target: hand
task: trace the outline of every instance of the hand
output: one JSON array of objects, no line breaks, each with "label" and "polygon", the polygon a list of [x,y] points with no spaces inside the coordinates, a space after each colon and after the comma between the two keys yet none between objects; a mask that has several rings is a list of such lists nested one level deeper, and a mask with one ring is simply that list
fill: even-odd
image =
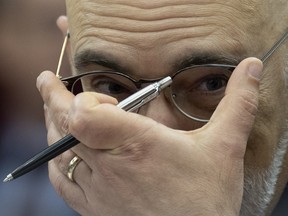
[{"label": "hand", "polygon": [[[82,215],[123,215],[127,216],[144,215],[238,215],[241,204],[243,189],[243,161],[248,137],[252,127],[257,110],[259,78],[262,68],[261,62],[253,58],[249,58],[240,63],[232,74],[226,90],[226,94],[209,122],[200,129],[189,131],[173,130],[149,118],[133,113],[128,113],[116,107],[117,101],[113,98],[95,93],[83,93],[75,96],[68,92],[60,81],[50,72],[43,72],[36,82],[45,104],[46,125],[48,130],[48,140],[50,144],[56,141],[69,132],[77,138],[82,143],[49,162],[49,169],[50,179],[56,190],[68,204]],[[74,174],[75,182],[71,182],[66,176],[68,163],[76,153],[83,159],[76,168]]]}]

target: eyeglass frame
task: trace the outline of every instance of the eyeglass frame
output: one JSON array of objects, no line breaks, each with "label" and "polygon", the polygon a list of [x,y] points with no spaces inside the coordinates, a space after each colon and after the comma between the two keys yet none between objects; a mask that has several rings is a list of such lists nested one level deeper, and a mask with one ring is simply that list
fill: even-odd
[{"label": "eyeglass frame", "polygon": [[[56,75],[64,84],[68,90],[71,90],[70,86],[72,86],[75,82],[75,81],[84,76],[90,75],[91,74],[100,73],[114,74],[119,75],[128,79],[134,83],[137,88],[139,88],[143,84],[159,81],[162,78],[154,79],[137,79],[139,80],[134,79],[130,76],[123,73],[109,70],[103,70],[91,71],[72,76],[64,78],[63,78],[58,74],[60,74],[60,70],[63,60],[64,53],[67,45],[68,39],[70,38],[70,34],[68,30],[62,46],[57,68]],[[218,64],[203,64],[199,65],[194,65],[187,67],[181,69],[177,71],[171,76],[172,80],[178,74],[186,70],[198,67],[222,67],[229,68],[230,71],[231,69],[231,73],[232,75],[233,71],[237,66],[238,65]],[[288,31],[286,31],[276,43],[274,43],[270,49],[264,55],[260,60],[264,63],[269,59],[272,55],[284,42],[288,37]],[[173,99],[172,101],[173,103],[176,108],[184,115],[190,119],[194,120],[198,122],[202,122],[205,123],[209,121],[209,119],[203,119],[195,117],[186,113],[178,105]]]}]

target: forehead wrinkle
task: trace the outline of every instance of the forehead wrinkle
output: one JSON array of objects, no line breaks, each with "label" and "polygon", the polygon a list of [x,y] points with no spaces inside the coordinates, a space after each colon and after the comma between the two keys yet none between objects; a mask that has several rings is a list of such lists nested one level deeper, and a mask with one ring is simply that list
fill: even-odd
[{"label": "forehead wrinkle", "polygon": [[103,44],[108,42],[110,47],[116,46],[120,45],[122,49],[128,50],[141,51],[147,51],[151,52],[160,48],[165,45],[176,43],[187,40],[191,40],[192,37],[195,40],[203,41],[203,37],[206,37],[212,34],[214,28],[209,26],[203,29],[203,26],[200,26],[189,29],[185,29],[184,33],[182,29],[176,29],[158,32],[151,33],[125,32],[119,30],[109,29],[101,28],[103,29],[97,29],[97,32],[86,31],[82,31],[81,34],[78,34],[76,39],[77,41],[73,50],[75,52],[80,49],[82,45],[90,43],[92,47],[97,44]]},{"label": "forehead wrinkle", "polygon": [[[159,0],[154,5],[154,1],[147,1],[146,6],[142,5],[142,1],[109,0],[101,1],[83,0],[79,1],[71,0],[66,1],[75,3],[68,5],[67,10],[70,26],[72,46],[72,51],[76,51],[84,44],[88,43],[93,47],[97,46],[98,42],[109,45],[119,45],[123,48],[141,51],[152,51],[170,44],[173,46],[182,41],[188,41],[191,48],[197,46],[201,48],[205,43],[205,48],[216,49],[226,50],[226,53],[236,49],[241,54],[246,48],[244,46],[254,40],[248,32],[257,29],[258,20],[258,16],[256,12],[257,1],[253,0],[230,1],[216,0],[212,2],[208,0],[203,3],[203,1],[167,1]],[[251,46],[249,53],[259,53],[259,50]]]},{"label": "forehead wrinkle", "polygon": [[[259,1],[260,0],[245,0],[237,1],[215,0],[176,0],[178,1],[172,0],[160,0],[156,1],[152,0],[151,1],[147,0],[139,0],[135,1],[127,0],[97,0],[98,3],[109,6],[114,4],[117,5],[124,5],[133,7],[141,9],[154,9],[172,6],[183,5],[203,5],[203,6],[215,3],[219,4],[228,5],[232,5],[236,3],[240,6],[244,8],[254,8],[258,10],[259,10],[259,5],[263,4],[263,0]],[[90,0],[81,0],[86,2],[85,3],[85,4],[89,4],[89,2],[93,3],[97,3],[95,1],[93,2]],[[66,0],[69,2],[74,2],[71,0]],[[74,0],[75,1],[79,1],[78,0]]]},{"label": "forehead wrinkle", "polygon": [[[149,32],[167,30],[175,27],[180,28],[191,27],[200,25],[206,22],[208,23],[216,19],[221,20],[225,23],[225,20],[231,16],[238,20],[243,22],[244,20],[251,19],[251,14],[256,15],[250,11],[244,16],[243,11],[236,7],[231,7],[231,5],[221,4],[210,4],[207,6],[190,4],[182,5],[180,4],[172,6],[164,6],[160,8],[148,9],[141,9],[125,5],[109,4],[110,5],[95,3],[97,2],[87,2],[86,4],[82,4],[80,9],[81,13],[76,14],[71,18],[76,17],[82,23],[89,22],[89,24],[93,23],[96,28],[107,28],[131,32]],[[191,10],[188,10],[190,6]]]},{"label": "forehead wrinkle", "polygon": [[208,0],[176,0],[178,1],[172,0],[164,0],[158,1],[140,0],[136,1],[126,0],[101,0],[97,1],[100,2],[104,4],[112,4],[127,5],[132,6],[136,8],[147,9],[151,9],[160,8],[164,6],[171,6],[179,4],[191,4],[189,3],[198,4],[203,4],[201,5],[211,2]]},{"label": "forehead wrinkle", "polygon": [[[246,34],[236,27],[247,24],[246,20],[249,16],[243,16],[237,7],[226,4],[220,1],[216,4],[206,3],[205,8],[197,1],[192,1],[198,4],[188,4],[184,5],[176,3],[180,5],[175,5],[175,0],[173,5],[165,5],[157,8],[149,9],[136,8],[129,5],[114,4],[103,3],[101,4],[89,1],[85,1],[73,8],[79,8],[70,16],[73,24],[77,27],[83,29],[74,36],[78,40],[90,34],[94,34],[94,36],[117,43],[129,44],[131,46],[138,45],[143,49],[150,49],[157,45],[172,42],[188,38],[206,37],[214,32],[221,30],[225,31],[228,25],[233,25],[233,33],[229,32],[227,36],[232,36],[236,40]],[[148,37],[150,42],[147,40],[143,41],[143,34]],[[214,6],[218,6],[218,10],[211,10]],[[188,6],[193,7],[191,10],[187,9]],[[109,1],[112,2],[123,2],[121,1]],[[181,1],[183,4],[188,1]],[[253,20],[248,23],[255,23]],[[223,36],[227,32],[222,32]],[[251,10],[245,9],[251,12]],[[252,13],[246,13],[251,15]]]},{"label": "forehead wrinkle", "polygon": [[[135,6],[115,4],[109,4],[105,3],[101,4],[94,2],[88,2],[87,4],[83,5],[82,10],[85,10],[87,15],[89,13],[93,14],[97,14],[97,16],[110,17],[123,18],[140,21],[153,21],[173,18],[188,17],[204,17],[211,14],[211,9],[203,7],[203,5],[185,4],[179,4],[178,2],[174,5],[166,5],[161,7],[145,9],[136,7]],[[193,7],[193,10],[188,10],[187,7]],[[212,6],[214,4],[209,4]]]},{"label": "forehead wrinkle", "polygon": [[118,6],[115,12],[109,12],[109,8],[98,11],[99,7],[95,7],[95,9],[84,4],[82,11],[84,13],[78,14],[77,20],[81,22],[78,24],[82,26],[91,27],[96,29],[105,29],[118,30],[123,32],[138,33],[151,33],[164,31],[172,29],[188,28],[196,26],[203,25],[203,18],[207,22],[214,18],[208,18],[213,15],[203,13],[193,17],[192,15],[186,15],[183,13],[169,13],[169,11],[165,13],[163,12],[144,11],[140,12],[133,10],[122,10],[121,9],[122,13],[120,12]]}]

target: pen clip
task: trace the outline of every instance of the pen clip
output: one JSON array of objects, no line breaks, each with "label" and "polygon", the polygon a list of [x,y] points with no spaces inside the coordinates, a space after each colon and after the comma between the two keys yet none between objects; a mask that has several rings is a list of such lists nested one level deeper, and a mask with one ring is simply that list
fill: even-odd
[{"label": "pen clip", "polygon": [[161,80],[150,85],[141,90],[130,97],[119,103],[118,106],[122,108],[127,111],[132,112],[138,109],[142,106],[154,99],[160,94],[162,90],[169,86],[172,82],[172,78],[168,76],[162,79]]},{"label": "pen clip", "polygon": [[141,100],[136,104],[133,104],[135,105],[126,111],[131,112],[132,112],[136,110],[152,100],[157,97],[160,93],[159,89],[155,89],[155,92],[154,92],[148,96],[147,96]]},{"label": "pen clip", "polygon": [[171,77],[168,76],[161,80],[152,84],[147,86],[129,97],[119,103],[117,106],[126,111],[132,112],[138,109],[142,106],[155,98],[160,94],[161,90],[165,88],[170,85],[172,81]]}]

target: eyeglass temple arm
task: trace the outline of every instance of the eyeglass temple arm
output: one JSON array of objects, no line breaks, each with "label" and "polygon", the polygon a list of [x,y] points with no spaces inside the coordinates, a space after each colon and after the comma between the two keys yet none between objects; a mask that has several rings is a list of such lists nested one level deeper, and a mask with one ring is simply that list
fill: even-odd
[{"label": "eyeglass temple arm", "polygon": [[[261,59],[262,62],[265,62],[275,51],[287,38],[288,36],[288,32],[287,30],[284,34],[273,46]],[[69,37],[70,39],[70,34],[68,30],[64,40],[61,51],[60,55],[56,72],[56,76],[59,78],[61,78],[60,74],[59,76],[61,66],[62,64],[64,54],[67,44]]]},{"label": "eyeglass temple arm", "polygon": [[275,51],[288,37],[288,32],[287,30],[285,34],[284,32],[284,34],[273,46],[261,59],[262,62],[265,62]]},{"label": "eyeglass temple arm", "polygon": [[60,80],[61,76],[58,74],[60,73],[60,69],[62,64],[64,54],[67,44],[68,40],[70,36],[70,35],[69,31],[67,31],[62,47],[59,59],[57,68],[56,73],[56,78],[57,76]]}]

